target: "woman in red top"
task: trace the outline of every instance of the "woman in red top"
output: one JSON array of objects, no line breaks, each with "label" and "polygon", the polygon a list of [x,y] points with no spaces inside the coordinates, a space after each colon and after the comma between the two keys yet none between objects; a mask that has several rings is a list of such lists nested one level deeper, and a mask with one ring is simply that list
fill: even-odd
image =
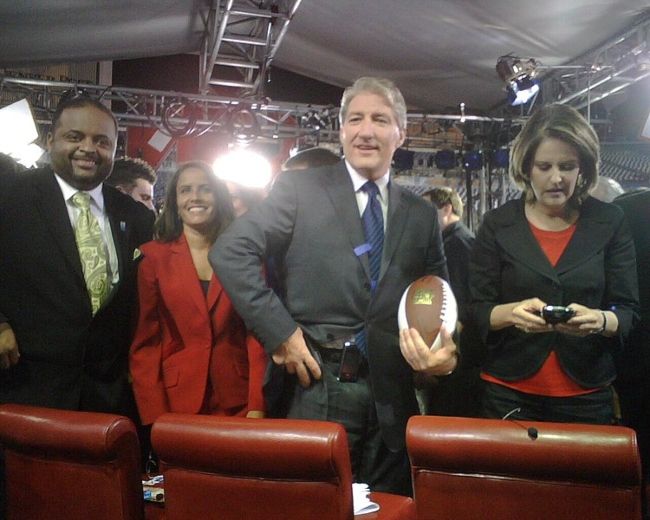
[{"label": "woman in red top", "polygon": [[248,332],[208,262],[208,252],[219,234],[229,225],[233,218],[233,207],[226,187],[204,162],[190,162],[181,166],[169,182],[164,208],[156,224],[156,240],[141,246],[143,257],[138,271],[139,319],[130,354],[130,368],[136,400],[143,425],[149,425],[164,412],[173,412],[260,417],[264,415],[262,384],[268,359],[258,341]]},{"label": "woman in red top", "polygon": [[[473,318],[482,333],[487,349],[482,375],[485,385],[483,412],[486,417],[611,424],[614,418],[611,383],[616,377],[614,358],[620,353],[635,318],[638,296],[633,244],[621,210],[588,196],[598,177],[599,145],[597,135],[588,123],[575,109],[562,105],[547,105],[534,114],[523,128],[512,149],[510,170],[513,179],[523,190],[523,197],[486,214],[477,237],[470,267],[470,286]],[[568,306],[573,314],[567,321],[553,324],[543,318],[542,309],[547,305]]]}]

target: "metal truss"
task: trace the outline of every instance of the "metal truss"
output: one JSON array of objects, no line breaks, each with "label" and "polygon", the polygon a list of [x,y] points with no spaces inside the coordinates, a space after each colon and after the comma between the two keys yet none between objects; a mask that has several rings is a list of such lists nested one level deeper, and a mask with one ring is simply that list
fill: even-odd
[{"label": "metal truss", "polygon": [[121,126],[146,126],[155,128],[172,137],[195,137],[210,132],[223,132],[242,142],[258,139],[278,139],[307,137],[317,133],[323,141],[336,140],[338,136],[338,109],[334,107],[291,103],[255,102],[245,98],[236,98],[221,96],[127,88],[80,83],[59,82],[24,78],[0,77],[0,107],[25,98],[29,101],[37,121],[44,124],[48,123],[55,108],[64,93],[71,90],[84,91],[93,97],[109,102]]},{"label": "metal truss", "polygon": [[542,66],[537,68],[550,71],[540,77],[542,85],[540,103],[545,104],[554,102],[570,105],[578,109],[586,109],[590,119],[590,106],[650,76],[650,11],[646,11],[640,17],[636,24],[625,32],[596,48],[560,66]]},{"label": "metal truss", "polygon": [[288,28],[290,22],[302,0],[213,0],[205,19],[205,29],[200,57],[200,90],[202,94],[216,93],[259,99],[263,97],[263,89],[269,68]]},{"label": "metal truss", "polygon": [[[0,107],[25,98],[29,101],[37,121],[42,124],[47,124],[62,95],[69,91],[84,91],[109,103],[121,126],[144,126],[156,128],[167,135],[178,138],[199,136],[209,132],[219,132],[227,134],[235,141],[250,142],[254,140],[301,139],[307,143],[338,142],[338,107],[295,103],[256,102],[246,98],[241,98],[107,86],[84,83],[62,82],[26,78],[0,77]],[[503,123],[504,119],[458,114],[434,114],[408,113],[408,134],[407,146],[427,149],[436,148],[449,141],[445,133],[451,125],[461,125],[465,128]]]}]

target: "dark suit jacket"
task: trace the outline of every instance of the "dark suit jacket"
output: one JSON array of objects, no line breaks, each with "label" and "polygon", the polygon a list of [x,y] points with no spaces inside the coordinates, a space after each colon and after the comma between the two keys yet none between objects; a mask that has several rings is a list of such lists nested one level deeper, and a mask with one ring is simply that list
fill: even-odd
[{"label": "dark suit jacket", "polygon": [[127,362],[135,296],[136,247],[151,238],[153,213],[140,204],[109,186],[103,188],[106,211],[109,217],[119,264],[119,283],[101,309],[93,317],[73,232],[63,197],[52,170],[48,167],[16,174],[0,174],[0,313],[11,326],[16,336],[21,356],[18,364],[8,370],[0,370],[0,402],[15,402],[69,409],[85,409],[125,413],[128,402],[132,403],[127,378]]},{"label": "dark suit jacket", "polygon": [[442,233],[444,249],[449,273],[450,284],[457,302],[459,309],[459,320],[464,323],[466,320],[466,308],[469,302],[469,282],[468,275],[470,254],[475,240],[475,236],[461,220],[450,224],[443,229]]},{"label": "dark suit jacket", "polygon": [[625,195],[615,200],[615,204],[622,208],[632,233],[636,251],[640,302],[640,314],[641,320],[633,330],[627,350],[619,360],[619,368],[623,378],[630,381],[644,380],[647,389],[650,376],[650,234],[647,229],[650,222],[650,190],[636,194]]},{"label": "dark suit jacket", "polygon": [[[601,387],[615,379],[614,353],[620,350],[635,321],[638,298],[634,246],[622,213],[617,207],[589,197],[583,204],[575,233],[554,269],[549,262],[533,235],[525,216],[523,199],[511,201],[487,214],[477,236],[470,266],[470,287],[473,316],[488,347],[484,370],[491,375],[506,380],[518,380],[532,375],[540,368],[552,348],[556,351],[562,367],[571,378],[585,388]],[[591,308],[613,310],[619,321],[619,336],[611,339],[597,334],[581,338],[556,333],[526,334],[512,327],[489,332],[490,313],[495,305],[523,300],[536,296],[548,304],[563,305],[578,303]]]},{"label": "dark suit jacket", "polygon": [[246,329],[242,320],[236,313],[219,280],[213,274],[206,300],[185,238],[183,234],[176,241],[168,243],[153,241],[142,246],[143,258],[138,272],[139,319],[131,350],[130,367],[135,395],[142,422],[148,425],[164,412],[197,413],[202,409],[207,390],[211,363],[216,369],[212,390],[223,415],[244,415],[249,410],[264,410],[262,383],[268,359],[261,345]]},{"label": "dark suit jacket", "polygon": [[[355,248],[365,242],[364,234],[352,183],[344,163],[306,171],[285,173],[279,177],[268,198],[259,206],[238,219],[218,240],[210,255],[211,262],[241,315],[271,353],[299,326],[315,344],[351,336],[366,324],[370,373],[379,421],[385,441],[390,448],[403,447],[406,420],[418,410],[412,383],[412,371],[401,355],[398,339],[397,310],[402,293],[411,282],[421,276],[432,273],[447,277],[441,239],[435,211],[432,206],[395,183],[390,182],[387,224],[380,277],[375,295],[371,298],[369,269],[367,255],[355,255]],[[267,286],[260,273],[263,258],[270,254],[279,259],[278,273],[286,296],[284,303]],[[313,386],[314,391],[326,393],[323,383]]]}]

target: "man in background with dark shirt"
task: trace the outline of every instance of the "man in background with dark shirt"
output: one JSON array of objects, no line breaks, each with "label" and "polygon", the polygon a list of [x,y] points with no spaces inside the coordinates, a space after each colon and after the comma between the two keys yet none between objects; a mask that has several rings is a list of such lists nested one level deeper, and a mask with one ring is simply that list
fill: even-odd
[{"label": "man in background with dark shirt", "polygon": [[436,187],[422,195],[437,209],[438,221],[441,229],[450,283],[458,304],[459,316],[458,334],[460,338],[458,342],[461,355],[457,370],[449,376],[438,380],[438,384],[431,389],[427,411],[432,414],[454,416],[477,416],[479,412],[481,384],[479,374],[480,349],[481,341],[478,335],[473,332],[473,328],[467,323],[469,295],[468,270],[470,256],[475,238],[474,234],[462,221],[464,207],[459,194],[450,187]]}]

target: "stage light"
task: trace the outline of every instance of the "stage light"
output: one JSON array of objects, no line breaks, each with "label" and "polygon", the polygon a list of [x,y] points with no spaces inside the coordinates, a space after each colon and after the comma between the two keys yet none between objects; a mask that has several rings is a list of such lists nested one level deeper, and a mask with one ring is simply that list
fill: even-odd
[{"label": "stage light", "polygon": [[522,78],[511,83],[507,89],[508,93],[507,98],[511,106],[518,106],[526,103],[534,97],[538,93],[540,88],[538,81],[530,78]]},{"label": "stage light", "polygon": [[509,150],[506,148],[500,148],[495,150],[493,154],[493,166],[496,168],[502,168],[507,169],[509,164]]},{"label": "stage light", "polygon": [[469,151],[464,154],[463,159],[463,164],[464,168],[470,171],[476,171],[482,169],[483,162],[482,153],[479,151]]},{"label": "stage light", "polygon": [[[42,153],[42,150],[34,144],[34,148],[29,146],[38,138],[38,131],[32,115],[29,103],[26,99],[23,99],[0,109],[0,152],[7,154],[26,166],[32,166]],[[38,152],[34,149],[41,151],[36,158],[32,160],[33,156]]]},{"label": "stage light", "polygon": [[37,161],[44,155],[44,151],[39,145],[32,143],[14,149],[9,155],[19,163],[28,168],[37,167]]},{"label": "stage light", "polygon": [[216,175],[222,180],[234,182],[242,186],[252,188],[265,188],[270,183],[272,175],[271,163],[263,156],[250,150],[240,148],[232,151],[216,159],[213,166]]},{"label": "stage light", "polygon": [[439,150],[435,155],[434,159],[436,166],[439,170],[448,170],[453,169],[456,165],[456,158],[455,154],[453,150]]},{"label": "stage light", "polygon": [[540,87],[538,81],[534,79],[537,73],[538,63],[532,58],[525,59],[510,55],[498,57],[496,68],[497,73],[506,85],[507,95],[508,102],[513,106],[520,105],[526,103],[534,97],[539,91]]},{"label": "stage light", "polygon": [[238,108],[230,111],[227,127],[232,136],[234,143],[243,146],[247,146],[251,144],[260,136],[261,132],[260,126],[255,112],[246,108]]}]

